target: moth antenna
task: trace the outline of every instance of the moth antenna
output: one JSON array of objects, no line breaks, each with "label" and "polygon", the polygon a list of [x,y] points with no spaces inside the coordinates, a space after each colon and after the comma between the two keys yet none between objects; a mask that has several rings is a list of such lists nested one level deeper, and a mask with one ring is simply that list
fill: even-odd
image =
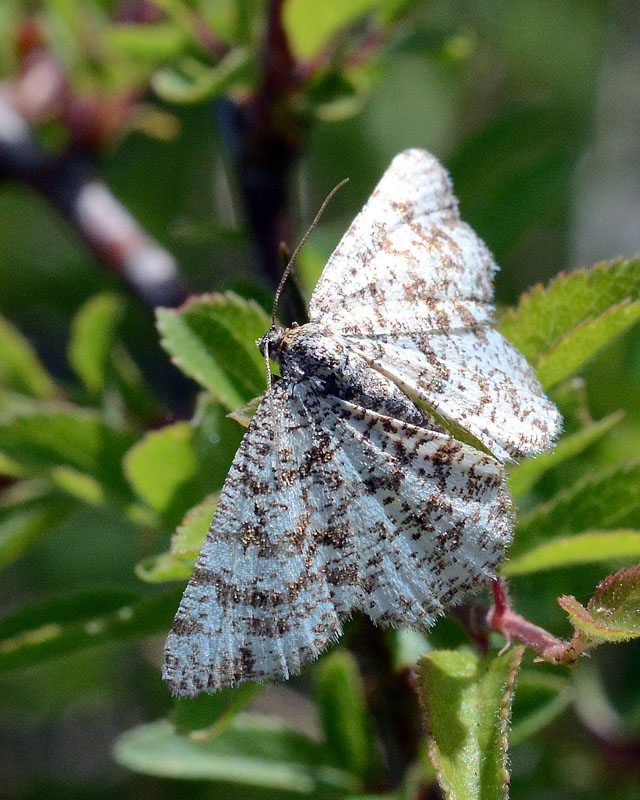
[{"label": "moth antenna", "polygon": [[290,273],[296,259],[300,251],[317,225],[323,213],[335,194],[350,180],[346,177],[333,188],[321,205],[309,227],[292,254],[286,266],[276,291],[274,298],[271,321],[272,327],[275,323],[278,302],[286,281]]},{"label": "moth antenna", "polygon": [[265,350],[265,363],[266,371],[267,393],[269,394],[271,393],[272,383],[272,375],[270,367],[270,360],[268,350],[268,346]]}]

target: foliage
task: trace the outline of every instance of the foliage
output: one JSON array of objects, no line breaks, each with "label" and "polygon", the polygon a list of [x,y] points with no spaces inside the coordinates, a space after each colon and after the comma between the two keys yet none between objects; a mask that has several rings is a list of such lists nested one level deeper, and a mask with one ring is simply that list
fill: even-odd
[{"label": "foliage", "polygon": [[483,658],[471,652],[438,650],[421,658],[418,666],[421,694],[424,699],[429,735],[430,754],[437,771],[440,785],[447,796],[458,799],[506,796],[508,779],[507,766],[507,735],[514,681],[525,649],[519,646],[500,655]]},{"label": "foliage", "polygon": [[638,612],[638,604],[640,595],[639,568],[634,567],[627,569],[622,569],[615,574],[609,576],[599,584],[589,601],[586,609],[573,597],[562,596],[558,602],[567,612],[576,629],[576,636],[586,640],[589,647],[604,641],[623,641],[640,636],[640,616]]},{"label": "foliage", "polygon": [[222,296],[214,295],[193,300],[179,311],[158,309],[158,326],[162,336],[162,344],[172,356],[176,364],[205,388],[222,404],[230,410],[236,410],[264,390],[265,363],[254,344],[269,327],[269,318],[255,302],[247,301],[231,293]]},{"label": "foliage", "polygon": [[[391,0],[253,2],[249,0],[6,1],[0,9],[1,71],[15,95],[23,72],[41,57],[65,75],[55,101],[27,116],[38,146],[54,166],[90,154],[95,169],[152,236],[178,257],[189,297],[156,310],[155,317],[131,296],[126,259],[109,274],[94,267],[106,259],[50,188],[0,164],[9,182],[0,191],[0,558],[6,607],[0,618],[0,713],[3,738],[29,741],[16,799],[45,792],[58,796],[194,796],[279,797],[420,798],[437,782],[449,798],[631,797],[638,770],[620,757],[640,734],[640,695],[633,669],[640,623],[640,463],[639,342],[640,260],[629,256],[557,274],[571,260],[569,249],[576,163],[588,140],[600,38],[609,23],[602,3],[532,1],[454,6]],[[302,152],[303,221],[344,175],[352,177],[305,248],[296,267],[305,300],[331,248],[393,153],[409,145],[427,146],[447,158],[464,214],[499,256],[498,299],[513,306],[498,314],[498,327],[526,356],[564,415],[565,429],[553,451],[508,468],[517,528],[504,571],[516,609],[566,649],[543,665],[486,627],[487,598],[479,598],[427,632],[381,632],[357,618],[348,624],[344,640],[284,687],[247,686],[197,698],[172,700],[160,682],[161,646],[215,509],[227,471],[265,381],[265,362],[255,345],[269,325],[274,262],[246,195],[254,175],[245,158],[265,148],[269,168],[286,154],[283,184]],[[63,743],[53,765],[38,730],[58,734],[75,724],[91,761],[89,787]],[[269,222],[291,231],[292,199],[279,188]],[[100,785],[111,747],[125,777]],[[302,312],[292,293],[279,308],[283,318]],[[279,78],[270,73],[269,53],[282,44]],[[504,97],[494,98],[487,76],[503,81]],[[280,4],[282,25],[264,47]],[[569,651],[593,656],[567,667]],[[251,112],[239,126],[230,107]]]}]

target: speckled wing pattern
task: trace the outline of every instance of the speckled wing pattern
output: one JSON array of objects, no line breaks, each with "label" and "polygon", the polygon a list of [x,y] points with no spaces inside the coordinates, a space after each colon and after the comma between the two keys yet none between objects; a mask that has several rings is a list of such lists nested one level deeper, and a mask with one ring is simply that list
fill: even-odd
[{"label": "speckled wing pattern", "polygon": [[[250,681],[286,677],[297,672],[339,636],[343,622],[356,609],[380,624],[427,628],[438,614],[494,575],[510,541],[512,525],[501,460],[550,446],[560,421],[523,358],[488,323],[495,265],[485,246],[459,218],[447,175],[433,156],[413,149],[397,156],[328,263],[311,298],[309,324],[284,330],[274,326],[267,349],[280,364],[282,376],[259,406],[231,466],[212,523],[167,641],[163,677],[175,694],[192,695]],[[471,433],[479,447],[461,442],[448,431],[447,421]]]},{"label": "speckled wing pattern", "polygon": [[275,385],[270,400],[261,404],[231,466],[211,528],[182,601],[167,642],[164,678],[175,693],[190,695],[252,680],[290,677],[340,635],[342,622],[356,609],[363,610],[378,624],[424,627],[466,591],[491,576],[510,538],[510,519],[501,466],[493,458],[443,434],[396,420],[340,399],[309,391],[305,385],[282,380]]},{"label": "speckled wing pattern", "polygon": [[561,425],[557,409],[545,396],[528,362],[499,332],[487,326],[492,311],[493,273],[498,269],[489,250],[469,226],[461,220],[449,177],[436,158],[425,151],[413,149],[398,154],[329,260],[310,300],[310,319],[340,333],[349,346],[419,402],[466,430],[502,461],[549,448]]}]

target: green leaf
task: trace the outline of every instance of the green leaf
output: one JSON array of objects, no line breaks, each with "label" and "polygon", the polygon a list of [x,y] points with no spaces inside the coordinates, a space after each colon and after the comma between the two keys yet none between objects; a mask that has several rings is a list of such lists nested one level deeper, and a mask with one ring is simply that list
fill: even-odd
[{"label": "green leaf", "polygon": [[586,320],[571,331],[559,338],[550,349],[536,359],[535,366],[537,375],[544,388],[548,389],[576,371],[606,345],[640,319],[640,301],[633,303],[625,302],[610,308],[597,318]]},{"label": "green leaf", "polygon": [[[572,670],[572,681],[574,692],[574,705],[575,713],[587,730],[610,739],[617,738],[621,739],[629,735],[631,727],[625,724],[630,718],[633,729],[637,730],[633,721],[635,714],[631,710],[637,703],[637,694],[633,689],[630,697],[627,693],[629,688],[626,682],[620,681],[619,688],[631,702],[623,701],[624,705],[613,704],[611,694],[614,659],[605,656],[601,659],[588,657],[581,659],[576,669]],[[629,652],[630,660],[633,665],[634,655]],[[619,653],[618,657],[625,658],[625,654]],[[575,638],[582,639],[582,635],[578,634]],[[582,640],[581,647],[586,644]],[[614,690],[617,694],[618,686]]]},{"label": "green leaf", "polygon": [[198,472],[198,464],[194,444],[196,432],[194,427],[188,422],[178,422],[147,434],[127,453],[124,462],[125,473],[136,492],[143,499],[155,510],[161,513],[166,513],[176,501],[176,496],[180,497],[183,485],[187,484]]},{"label": "green leaf", "polygon": [[241,711],[264,689],[264,685],[249,683],[239,687],[223,689],[211,694],[203,693],[194,698],[181,697],[177,699],[172,716],[172,720],[178,733],[187,734],[194,741],[205,741],[220,735],[228,726],[236,715]]},{"label": "green leaf", "polygon": [[104,32],[104,38],[107,46],[121,55],[155,63],[164,60],[175,60],[183,51],[189,42],[189,38],[181,28],[171,23],[159,23],[153,24],[131,24],[121,23],[108,26]]},{"label": "green leaf", "polygon": [[390,647],[393,658],[394,669],[398,672],[406,670],[413,669],[420,658],[427,653],[434,649],[434,646],[425,632],[408,628],[400,627],[389,632],[389,639]]},{"label": "green leaf", "polygon": [[566,431],[572,434],[579,432],[584,428],[589,428],[593,423],[591,416],[589,399],[584,378],[580,377],[573,377],[554,388],[552,398],[561,413]]},{"label": "green leaf", "polygon": [[154,0],[154,5],[162,9],[172,24],[184,31],[185,35],[192,41],[197,30],[198,17],[194,14],[193,3],[182,0]]},{"label": "green leaf", "polygon": [[[521,297],[517,308],[509,310],[500,323],[500,330],[525,356],[536,367],[541,366],[547,387],[576,369],[609,341],[637,319],[637,302],[640,297],[640,259],[627,260],[620,259],[612,262],[604,262],[566,275],[561,273],[547,288],[539,285]],[[569,358],[567,366],[563,367],[563,358]]]},{"label": "green leaf", "polygon": [[326,764],[325,752],[321,745],[284,727],[280,722],[267,718],[242,714],[234,717],[229,726],[217,737],[204,741],[197,741],[177,733],[171,722],[163,720],[137,727],[120,736],[115,745],[114,754],[118,763],[134,771],[161,777],[208,780],[257,787],[264,791],[293,792],[308,794],[322,789],[345,790],[357,789],[357,782],[350,776]]},{"label": "green leaf", "polygon": [[240,440],[242,430],[232,421],[227,419],[220,405],[205,400],[201,402],[193,422],[178,422],[147,434],[127,453],[124,462],[125,473],[136,493],[160,514],[170,528],[174,528],[183,518],[186,512],[208,493],[221,487]]},{"label": "green leaf", "polygon": [[264,395],[260,395],[251,400],[243,407],[229,413],[227,416],[247,428],[264,397]]},{"label": "green leaf", "polygon": [[380,770],[379,759],[375,746],[372,723],[368,712],[363,683],[354,655],[344,649],[336,649],[316,663],[313,673],[316,704],[320,713],[328,747],[332,754],[335,765],[357,776],[364,782],[375,783]]},{"label": "green leaf", "polygon": [[527,459],[510,469],[508,481],[510,491],[513,496],[517,497],[529,491],[542,476],[549,470],[554,468],[563,462],[581,453],[608,433],[624,416],[624,412],[617,412],[569,436],[563,437],[558,443],[553,451]]},{"label": "green leaf", "polygon": [[69,346],[69,362],[91,396],[98,396],[104,390],[108,362],[113,345],[117,329],[123,314],[122,302],[117,295],[105,292],[92,297],[83,304],[73,321]]},{"label": "green leaf", "polygon": [[567,613],[574,627],[579,630],[588,641],[595,643],[606,641],[617,642],[640,637],[640,565],[627,569],[623,568],[616,573],[605,578],[598,586],[585,609],[573,596],[561,596],[557,601]]},{"label": "green leaf", "polygon": [[[253,40],[251,34],[253,26],[261,21],[262,5],[254,0],[214,0],[201,5],[203,16],[209,28],[219,40],[225,41],[230,40],[249,43]],[[250,29],[245,31],[245,26]]]},{"label": "green leaf", "polygon": [[88,299],[79,310],[73,322],[68,350],[69,363],[82,382],[90,398],[94,402],[101,397],[105,413],[109,420],[119,421],[124,415],[125,408],[142,417],[155,418],[160,414],[159,405],[149,389],[137,365],[116,337],[124,312],[124,302],[118,295],[108,292],[103,292]]},{"label": "green leaf", "polygon": [[320,74],[308,85],[305,99],[309,106],[309,110],[319,120],[332,122],[341,121],[353,116],[361,111],[368,98],[370,86],[365,70],[350,69],[348,72],[336,70],[329,70]]},{"label": "green leaf", "polygon": [[410,8],[413,3],[412,0],[384,0],[379,10],[379,17],[382,24],[389,25],[397,19]]},{"label": "green leaf", "polygon": [[295,56],[300,59],[310,59],[320,54],[329,44],[332,37],[370,11],[383,4],[380,0],[342,0],[338,3],[328,3],[321,0],[288,0],[284,7],[283,20],[288,36],[290,45]]},{"label": "green leaf", "polygon": [[[26,477],[25,472],[16,462],[11,459],[4,453],[0,453],[0,476],[15,478],[19,478]],[[0,399],[0,406],[2,404]]]},{"label": "green leaf", "polygon": [[611,262],[602,262],[587,269],[581,269],[568,274],[561,273],[546,288],[539,284],[521,297],[517,308],[508,310],[500,324],[500,330],[531,362],[541,353],[548,351],[557,340],[587,319],[595,318],[629,298],[636,301],[640,296],[640,259],[619,259]]},{"label": "green leaf", "polygon": [[246,246],[248,242],[247,233],[211,220],[194,219],[190,216],[182,216],[172,222],[169,232],[172,238],[193,245],[214,245],[234,247]]},{"label": "green leaf", "polygon": [[173,556],[169,551],[158,555],[147,557],[136,563],[135,572],[138,578],[147,583],[162,583],[174,581],[186,581],[191,577],[196,559],[186,559]]},{"label": "green leaf", "polygon": [[34,483],[24,481],[13,485],[0,494],[0,569],[15,561],[35,541],[53,531],[59,523],[75,509],[75,504],[68,498],[51,492],[50,488]]},{"label": "green leaf", "polygon": [[615,530],[583,533],[567,537],[555,538],[506,563],[501,570],[507,576],[526,574],[540,571],[583,564],[640,556],[640,532],[632,530]]},{"label": "green leaf", "polygon": [[151,85],[160,98],[170,103],[193,104],[208,101],[228,90],[235,83],[247,83],[251,80],[254,68],[250,50],[243,47],[235,47],[214,66],[210,67],[190,59],[185,59],[179,64],[183,69],[179,72],[173,68],[164,68],[155,73],[151,81]]},{"label": "green leaf", "polygon": [[138,577],[142,580],[149,583],[155,583],[171,581],[184,581],[190,578],[195,562],[212,520],[218,500],[219,494],[215,493],[208,496],[200,503],[188,511],[172,538],[169,551],[144,559],[137,564],[135,570]]},{"label": "green leaf", "polygon": [[171,545],[171,553],[178,558],[188,558],[197,556],[199,552],[212,520],[218,502],[219,494],[215,493],[208,496],[200,503],[188,511],[172,538]]},{"label": "green leaf", "polygon": [[26,474],[22,467],[17,464],[6,455],[4,453],[0,453],[0,475],[7,478],[25,478]]},{"label": "green leaf", "polygon": [[321,275],[327,260],[327,253],[323,250],[315,246],[313,240],[306,243],[298,257],[295,267],[296,279],[300,285],[303,296],[308,301]]},{"label": "green leaf", "polygon": [[572,687],[568,680],[559,676],[532,670],[522,670],[518,675],[517,690],[514,694],[512,721],[512,728],[510,736],[510,744],[514,745],[530,737],[547,726],[565,711],[572,701]]},{"label": "green leaf", "polygon": [[255,344],[270,328],[270,319],[256,302],[228,293],[207,295],[191,300],[179,310],[157,309],[157,322],[162,338],[162,344],[179,367],[211,392],[214,398],[230,410],[240,408],[265,390],[265,363]]},{"label": "green leaf", "polygon": [[126,502],[132,498],[121,469],[121,460],[134,439],[129,433],[107,426],[97,413],[63,404],[47,404],[0,418],[0,448],[30,475],[46,478],[70,493],[89,501],[103,501],[109,495]]},{"label": "green leaf", "polygon": [[33,348],[26,338],[7,320],[0,316],[0,385],[7,389],[34,397],[45,399],[52,399],[59,395],[59,391],[54,382],[38,358]]},{"label": "green leaf", "polygon": [[175,591],[140,599],[130,593],[102,591],[88,592],[69,598],[47,601],[28,607],[0,620],[0,672],[16,668],[24,668],[78,650],[112,641],[143,637],[168,630],[182,594]]},{"label": "green leaf", "polygon": [[24,635],[41,626],[52,624],[63,626],[70,623],[84,621],[100,615],[114,611],[137,600],[140,596],[129,590],[123,590],[116,588],[102,588],[96,591],[83,591],[62,596],[58,595],[27,605],[0,619],[0,639],[5,640]]},{"label": "green leaf", "polygon": [[634,462],[590,477],[582,482],[559,493],[547,503],[540,505],[518,520],[511,555],[514,560],[532,547],[553,537],[595,530],[604,530],[636,526],[640,512],[640,463]]},{"label": "green leaf", "polygon": [[127,409],[140,417],[155,420],[162,414],[161,407],[148,386],[142,373],[135,361],[123,346],[116,342],[111,353],[110,364],[114,383]]},{"label": "green leaf", "polygon": [[507,797],[508,776],[506,759],[508,723],[514,679],[520,664],[524,648],[518,646],[500,655],[491,654],[483,658],[473,653],[464,651],[434,651],[424,656],[418,664],[419,689],[430,730],[429,738],[431,758],[438,772],[439,782],[448,800],[502,800]]},{"label": "green leaf", "polygon": [[115,419],[123,416],[124,407],[141,416],[155,418],[159,413],[159,406],[149,389],[137,365],[122,345],[115,338],[124,313],[123,301],[116,294],[105,292],[92,297],[81,307],[73,322],[68,353],[70,363],[93,401],[102,395],[106,413],[116,411]]}]

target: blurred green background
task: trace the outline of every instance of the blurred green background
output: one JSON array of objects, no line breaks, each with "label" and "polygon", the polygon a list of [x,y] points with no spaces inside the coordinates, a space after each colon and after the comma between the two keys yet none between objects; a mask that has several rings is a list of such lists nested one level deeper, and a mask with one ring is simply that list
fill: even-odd
[{"label": "blurred green background", "polygon": [[[335,68],[305,87],[294,109],[298,125],[288,184],[293,246],[329,190],[345,176],[351,180],[333,201],[300,259],[300,279],[307,295],[325,260],[395,153],[414,145],[434,152],[451,171],[463,216],[489,244],[502,268],[495,283],[498,308],[515,303],[523,291],[564,271],[640,250],[640,6],[634,3],[587,0],[432,0],[428,2],[360,3],[345,25],[329,23]],[[257,80],[250,69],[220,89],[184,103],[185,57],[216,64],[193,44],[192,13],[225,42],[237,37],[257,52],[263,40],[267,3],[221,0],[144,2],[2,1],[0,9],[0,64],[4,96],[13,98],[30,53],[43,48],[58,64],[77,99],[108,110],[131,90],[135,98],[94,136],[79,136],[81,111],[56,108],[31,119],[32,135],[49,158],[83,157],[148,233],[176,258],[187,294],[233,289],[268,306],[274,282],[256,259],[239,196],[232,141],[220,122],[220,97],[240,103]],[[114,763],[110,750],[119,733],[164,715],[172,703],[158,676],[163,637],[113,643],[5,674],[0,682],[0,798],[261,797],[263,792],[139,776]],[[74,398],[81,395],[65,354],[76,312],[96,293],[110,290],[121,298],[120,338],[155,395],[138,415],[141,430],[188,417],[196,394],[160,348],[152,313],[96,255],[43,190],[4,163],[0,187],[0,312],[30,339],[47,368]],[[539,739],[524,742],[512,752],[514,798],[639,798],[637,764],[640,742],[639,647],[600,651],[582,675],[586,699]],[[104,504],[79,507],[2,573],[0,609],[4,615],[39,599],[100,586],[140,591],[135,564],[167,547],[166,533],[145,536],[121,510]],[[635,331],[620,339],[590,363],[578,388],[595,420],[624,407],[626,419],[575,472],[546,478],[537,499],[544,499],[588,470],[637,453],[640,446],[640,335]],[[605,572],[592,567],[513,581],[520,612],[566,636],[566,621],[552,599],[564,590],[584,599]],[[311,734],[319,730],[304,678],[260,696],[268,711],[291,705],[297,725]],[[319,57],[323,40],[313,21],[323,4],[291,0],[290,32],[303,56]],[[155,38],[139,40],[116,26],[165,26]],[[454,641],[444,624],[442,641]],[[616,731],[608,741],[604,721]]]}]

